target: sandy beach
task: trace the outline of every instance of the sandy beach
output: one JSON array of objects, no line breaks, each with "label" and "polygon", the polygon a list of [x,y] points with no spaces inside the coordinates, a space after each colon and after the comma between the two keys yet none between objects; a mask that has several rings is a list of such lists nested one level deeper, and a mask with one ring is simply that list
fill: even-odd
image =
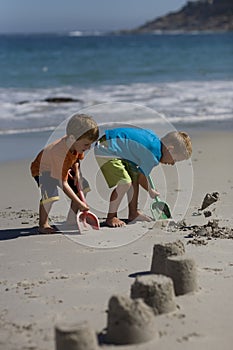
[{"label": "sandy beach", "polygon": [[[185,247],[185,254],[196,262],[197,270],[197,291],[175,297],[176,309],[171,312],[155,316],[156,336],[150,341],[139,344],[117,346],[121,350],[133,349],[144,350],[193,349],[232,350],[233,335],[232,331],[233,315],[232,289],[233,285],[233,216],[232,212],[233,194],[232,132],[223,131],[190,132],[193,142],[193,152],[192,161],[187,166],[193,169],[192,188],[186,188],[173,176],[174,170],[170,168],[165,170],[168,186],[167,200],[173,209],[178,195],[187,200],[188,206],[179,212],[179,204],[176,209],[178,219],[186,221],[181,226],[168,226],[153,222],[148,224],[136,223],[116,231],[102,227],[99,231],[84,234],[83,237],[67,232],[50,235],[37,235],[37,229],[39,192],[29,172],[30,160],[2,163],[0,169],[1,180],[0,223],[0,286],[1,290],[0,313],[0,350],[48,350],[55,349],[55,325],[62,321],[77,322],[87,321],[99,338],[99,346],[105,349],[116,349],[116,346],[101,341],[100,334],[106,329],[108,302],[113,295],[123,295],[130,296],[130,289],[137,276],[150,274],[150,270],[154,244],[167,243],[181,240]],[[99,189],[102,196],[98,196],[94,190],[89,194],[90,202],[102,221],[105,215],[97,209],[105,207],[104,197],[109,195],[105,188]],[[197,215],[206,193],[219,192],[219,199],[205,210],[210,213]],[[53,216],[54,222],[58,223],[64,219],[61,214],[64,210],[59,202]],[[141,198],[148,213],[150,201],[144,193]],[[92,185],[92,174],[88,173],[87,177]],[[104,186],[100,180],[100,186]]]}]

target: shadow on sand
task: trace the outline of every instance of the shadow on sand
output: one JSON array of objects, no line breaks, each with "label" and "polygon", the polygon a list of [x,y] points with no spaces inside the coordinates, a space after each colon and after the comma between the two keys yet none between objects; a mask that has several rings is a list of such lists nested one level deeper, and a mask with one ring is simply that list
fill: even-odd
[{"label": "shadow on sand", "polygon": [[0,241],[15,239],[20,237],[24,237],[34,235],[38,235],[38,228],[36,225],[35,227],[25,228],[6,229],[4,229],[0,230]]}]

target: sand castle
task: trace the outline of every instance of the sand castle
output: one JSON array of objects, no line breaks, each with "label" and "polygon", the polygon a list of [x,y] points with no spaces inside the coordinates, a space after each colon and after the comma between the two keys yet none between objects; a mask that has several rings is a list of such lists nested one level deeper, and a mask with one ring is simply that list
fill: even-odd
[{"label": "sand castle", "polygon": [[162,244],[155,244],[153,248],[153,253],[151,267],[151,273],[159,274],[163,274],[166,275],[166,259],[171,256],[183,255],[185,252],[185,248],[183,243],[179,240],[174,242]]},{"label": "sand castle", "polygon": [[108,315],[107,322],[107,327],[106,342],[109,343],[121,345],[142,343],[153,339],[157,335],[156,328],[156,324],[154,315],[150,307],[149,307],[140,299],[133,300],[127,296],[112,296],[109,301]]},{"label": "sand castle", "polygon": [[56,346],[56,350],[93,350],[97,350],[98,345],[97,342],[97,337],[95,333],[86,321],[82,323],[70,323],[64,322],[60,323],[55,326]]},{"label": "sand castle", "polygon": [[135,281],[131,287],[131,298],[133,299],[142,298],[145,303],[152,308],[155,315],[157,315],[174,311],[176,308],[174,288],[172,279],[163,275],[148,275],[144,276],[138,276]]},{"label": "sand castle", "polygon": [[[154,244],[150,274],[136,277],[134,282],[131,286],[130,295],[113,295],[109,300],[108,304],[106,332],[103,338],[103,344],[125,345],[138,344],[153,340],[159,335],[156,326],[156,317],[161,314],[172,312],[176,311],[176,296],[196,291],[197,289],[197,275],[196,266],[194,260],[185,255],[185,248],[182,242],[179,240],[174,242],[159,244]],[[97,337],[86,321],[80,324],[60,324],[55,327],[56,337],[56,350],[82,350],[86,349],[93,350],[98,350]]]}]

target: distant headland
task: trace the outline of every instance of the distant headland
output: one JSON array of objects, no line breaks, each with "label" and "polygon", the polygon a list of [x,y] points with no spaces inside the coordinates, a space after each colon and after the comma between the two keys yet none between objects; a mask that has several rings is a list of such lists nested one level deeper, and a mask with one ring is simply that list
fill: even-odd
[{"label": "distant headland", "polygon": [[169,13],[167,15],[160,17],[154,19],[137,28],[130,30],[121,31],[121,33],[135,33],[139,34],[157,32],[172,32],[215,31],[233,31],[233,0],[198,0],[194,1],[190,1],[178,11]]}]

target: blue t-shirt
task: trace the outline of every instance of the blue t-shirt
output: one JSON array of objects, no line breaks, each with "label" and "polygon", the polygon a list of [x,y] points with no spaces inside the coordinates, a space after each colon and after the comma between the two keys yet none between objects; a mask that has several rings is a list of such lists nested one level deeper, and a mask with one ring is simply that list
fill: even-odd
[{"label": "blue t-shirt", "polygon": [[139,168],[139,170],[147,176],[149,175],[154,166],[158,165],[162,155],[161,152],[161,142],[157,135],[153,131],[145,129],[135,128],[117,128],[105,130],[106,139],[107,147],[103,144],[98,143],[95,147],[95,152],[96,156],[111,158],[118,158],[127,160],[136,164]]}]

